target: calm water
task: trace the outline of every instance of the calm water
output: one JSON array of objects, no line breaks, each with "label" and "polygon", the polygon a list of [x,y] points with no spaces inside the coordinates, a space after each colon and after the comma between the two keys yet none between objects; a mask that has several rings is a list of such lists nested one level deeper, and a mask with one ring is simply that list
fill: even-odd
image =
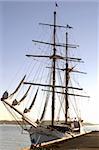
[{"label": "calm water", "polygon": [[0,125],[0,150],[21,150],[21,149],[30,145],[30,140],[29,136],[27,132],[23,132],[22,134],[22,128],[21,130],[20,126],[12,125]]},{"label": "calm water", "polygon": [[[30,144],[30,140],[29,136],[27,132],[23,132],[22,134],[22,130],[19,126],[13,125],[0,125],[0,150],[20,150],[25,147],[28,147]],[[88,131],[95,130],[99,130],[99,125],[92,125],[94,126],[89,126],[85,127],[85,130]]]}]

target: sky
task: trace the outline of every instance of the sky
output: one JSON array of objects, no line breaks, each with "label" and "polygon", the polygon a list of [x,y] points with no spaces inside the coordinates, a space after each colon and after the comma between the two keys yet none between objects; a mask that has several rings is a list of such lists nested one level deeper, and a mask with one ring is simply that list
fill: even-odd
[{"label": "sky", "polygon": [[[45,1],[39,1],[41,0],[36,1],[0,1],[0,86],[0,98],[4,91],[9,89],[12,85],[14,80],[16,80],[16,74],[18,74],[19,69],[22,68],[23,63],[27,60],[25,58],[25,54],[32,49],[33,49],[32,44],[32,39],[38,39],[40,36],[41,28],[38,24],[39,22],[48,23],[53,23],[53,12],[55,9],[55,5],[54,1],[47,0]],[[85,87],[85,91],[92,97],[87,103],[85,99],[84,107],[82,111],[82,115],[85,120],[90,122],[99,123],[99,108],[98,110],[99,105],[98,94],[99,81],[98,74],[99,76],[98,63],[99,65],[98,58],[99,53],[98,50],[99,46],[98,39],[98,35],[99,29],[98,31],[99,21],[99,6],[98,2],[94,1],[65,1],[59,0],[61,1],[57,1],[58,5],[57,10],[57,20],[59,24],[64,25],[69,24],[74,27],[73,32],[73,39],[76,43],[80,45],[78,53],[85,63],[84,63],[82,68],[87,74],[82,81],[82,86]],[[9,119],[11,118],[2,103],[0,101],[0,119]]]}]

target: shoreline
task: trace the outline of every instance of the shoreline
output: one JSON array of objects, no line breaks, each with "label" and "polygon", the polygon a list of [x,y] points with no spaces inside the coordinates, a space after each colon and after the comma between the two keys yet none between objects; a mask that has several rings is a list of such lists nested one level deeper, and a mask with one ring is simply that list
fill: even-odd
[{"label": "shoreline", "polygon": [[[10,120],[0,120],[0,125],[4,124],[13,125],[18,125],[18,121],[19,123],[24,125],[24,124],[28,124],[26,122],[24,123],[24,121],[18,120],[20,121]],[[90,125],[88,126],[93,125],[99,125],[99,124],[95,123],[97,124],[93,123],[86,122],[82,124],[86,125]],[[51,121],[46,121],[46,119],[43,123],[47,124],[47,123]]]}]

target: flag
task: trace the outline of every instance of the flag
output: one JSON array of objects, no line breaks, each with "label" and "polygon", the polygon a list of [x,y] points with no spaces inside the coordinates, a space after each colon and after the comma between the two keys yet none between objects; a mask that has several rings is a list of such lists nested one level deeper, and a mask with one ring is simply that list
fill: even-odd
[{"label": "flag", "polygon": [[59,7],[57,3],[55,1],[55,6],[58,7]]}]

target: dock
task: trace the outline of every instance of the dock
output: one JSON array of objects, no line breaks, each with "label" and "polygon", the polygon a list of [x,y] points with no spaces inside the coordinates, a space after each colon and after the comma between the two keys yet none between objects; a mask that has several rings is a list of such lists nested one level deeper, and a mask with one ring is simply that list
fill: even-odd
[{"label": "dock", "polygon": [[[84,134],[84,135],[79,136],[71,138],[66,140],[67,139],[58,140],[55,142],[48,142],[47,144],[43,144],[37,148],[33,148],[36,150],[67,150],[65,149],[69,150],[67,149],[73,150],[71,149],[76,150],[99,150],[99,131],[92,131],[92,132]],[[25,149],[21,149],[24,150],[32,150],[29,148],[23,148]]]}]

